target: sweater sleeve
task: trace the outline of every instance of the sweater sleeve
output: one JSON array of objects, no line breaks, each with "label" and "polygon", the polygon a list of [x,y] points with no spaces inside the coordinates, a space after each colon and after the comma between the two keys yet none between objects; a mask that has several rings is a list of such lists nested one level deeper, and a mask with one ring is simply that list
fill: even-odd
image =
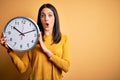
[{"label": "sweater sleeve", "polygon": [[15,52],[14,53],[13,51],[9,53],[10,56],[13,62],[19,71],[21,73],[25,72],[27,70],[29,63],[29,57],[27,52],[25,53],[24,54],[22,58],[21,59],[17,56]]},{"label": "sweater sleeve", "polygon": [[68,38],[66,36],[65,41],[63,45],[63,50],[62,57],[58,57],[57,55],[52,55],[50,58],[50,59],[54,64],[65,72],[68,72],[70,65],[70,47]]}]

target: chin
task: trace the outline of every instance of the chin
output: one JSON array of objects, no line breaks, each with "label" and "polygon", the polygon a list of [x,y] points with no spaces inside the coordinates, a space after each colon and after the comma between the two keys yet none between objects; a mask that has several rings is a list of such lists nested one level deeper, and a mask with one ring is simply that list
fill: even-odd
[{"label": "chin", "polygon": [[49,28],[45,28],[45,31],[50,31],[50,29]]}]

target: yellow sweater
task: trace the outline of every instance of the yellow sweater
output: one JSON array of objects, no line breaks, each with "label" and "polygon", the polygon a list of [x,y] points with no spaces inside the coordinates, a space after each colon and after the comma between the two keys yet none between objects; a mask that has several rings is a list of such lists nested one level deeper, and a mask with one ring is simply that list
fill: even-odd
[{"label": "yellow sweater", "polygon": [[45,34],[44,39],[45,39],[44,43],[46,46],[54,55],[53,55],[49,58],[42,52],[39,44],[38,44],[32,49],[24,53],[24,55],[21,60],[18,56],[17,56],[15,52],[10,52],[9,54],[14,63],[21,73],[25,72],[27,69],[29,64],[31,65],[32,69],[29,79],[30,80],[62,80],[62,71],[67,72],[69,70],[70,64],[70,52],[69,43],[68,39],[66,35],[62,35],[61,41],[57,44],[53,44],[51,45],[52,40],[52,36],[50,35],[46,36]]}]

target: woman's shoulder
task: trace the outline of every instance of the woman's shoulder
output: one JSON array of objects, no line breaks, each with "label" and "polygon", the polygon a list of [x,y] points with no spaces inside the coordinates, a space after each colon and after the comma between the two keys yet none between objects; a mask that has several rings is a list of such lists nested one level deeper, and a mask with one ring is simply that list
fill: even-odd
[{"label": "woman's shoulder", "polygon": [[68,36],[65,34],[61,34],[62,39],[63,38],[66,38]]},{"label": "woman's shoulder", "polygon": [[63,40],[67,40],[68,38],[69,37],[65,34],[61,34],[61,39]]}]

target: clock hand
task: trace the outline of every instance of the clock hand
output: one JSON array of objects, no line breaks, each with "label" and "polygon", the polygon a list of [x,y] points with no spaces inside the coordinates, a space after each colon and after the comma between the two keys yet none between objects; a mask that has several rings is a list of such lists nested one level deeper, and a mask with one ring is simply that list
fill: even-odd
[{"label": "clock hand", "polygon": [[[23,38],[24,33],[23,35],[21,34],[19,34],[21,35],[21,41]],[[22,27],[22,32],[23,34],[24,26],[23,28],[24,24]]]},{"label": "clock hand", "polygon": [[20,33],[20,35],[26,36],[24,34],[15,27],[12,28],[14,29]]},{"label": "clock hand", "polygon": [[32,30],[24,33],[22,34],[26,34],[34,31],[36,30]]}]

